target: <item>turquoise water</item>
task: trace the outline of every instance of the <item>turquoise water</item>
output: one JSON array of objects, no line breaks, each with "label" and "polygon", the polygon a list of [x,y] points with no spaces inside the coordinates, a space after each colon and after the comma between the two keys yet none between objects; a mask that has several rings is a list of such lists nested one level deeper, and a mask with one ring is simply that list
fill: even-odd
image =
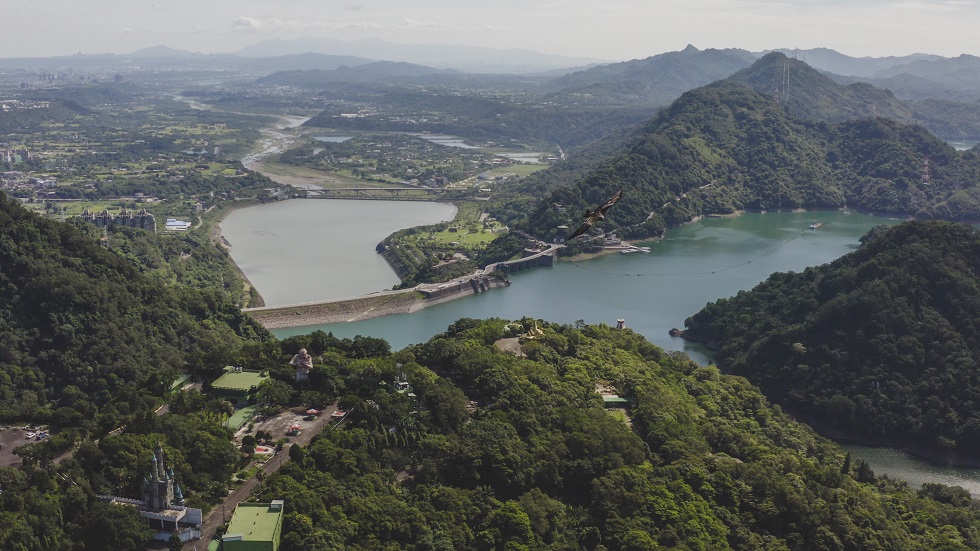
[{"label": "turquoise water", "polygon": [[[896,219],[836,212],[747,214],[731,218],[711,218],[669,231],[664,241],[645,243],[652,248],[650,254],[610,255],[579,263],[563,261],[550,268],[539,268],[514,274],[509,287],[440,304],[412,314],[401,314],[346,324],[330,324],[272,331],[280,338],[321,329],[340,337],[368,335],[387,339],[395,350],[430,339],[461,317],[517,319],[525,315],[559,323],[584,322],[614,324],[623,317],[627,325],[665,349],[687,353],[694,360],[707,364],[711,355],[699,345],[667,335],[671,327],[683,328],[684,319],[698,311],[708,302],[750,289],[776,271],[798,271],[833,260],[859,247],[859,238],[875,225],[899,223]],[[927,481],[961,486],[980,497],[980,471],[935,466],[894,449],[845,446],[854,457],[866,460],[877,473],[908,480],[914,488]],[[343,230],[323,230],[323,234],[311,237],[333,252],[332,259],[357,254]],[[344,207],[354,219],[366,220],[385,215],[385,201],[350,201]],[[386,264],[371,268],[359,268],[339,260],[319,263],[319,269],[340,272],[346,277],[367,278],[372,270],[389,271]],[[294,238],[278,241],[284,255],[303,258],[309,242]],[[289,279],[283,274],[258,287],[263,294],[271,294],[274,287],[290,287]],[[290,216],[301,216],[301,200],[282,204]],[[251,221],[265,206],[242,211]],[[824,224],[816,230],[807,229],[815,221]],[[240,248],[234,257],[247,256]]]},{"label": "turquoise water", "polygon": [[[665,240],[647,243],[652,252],[627,255],[614,254],[579,263],[562,261],[550,268],[538,268],[512,275],[512,286],[436,305],[412,314],[401,314],[356,322],[274,330],[279,338],[321,329],[342,337],[369,335],[387,339],[395,349],[430,339],[461,317],[517,319],[526,316],[562,323],[586,322],[614,325],[618,318],[659,346],[688,353],[692,358],[705,364],[710,358],[700,345],[667,335],[672,327],[683,328],[685,318],[699,311],[707,302],[734,295],[741,290],[750,289],[776,271],[798,270],[828,262],[856,249],[860,237],[876,224],[898,222],[885,218],[834,211],[813,213],[758,213],[729,218],[709,218],[668,232]],[[824,223],[818,230],[808,230],[810,224],[818,221]]]}]

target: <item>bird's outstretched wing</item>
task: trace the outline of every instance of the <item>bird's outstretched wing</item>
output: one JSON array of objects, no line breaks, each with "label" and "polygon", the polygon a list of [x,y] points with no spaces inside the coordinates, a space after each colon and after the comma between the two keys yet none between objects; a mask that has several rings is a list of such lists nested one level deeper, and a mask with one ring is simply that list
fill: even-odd
[{"label": "bird's outstretched wing", "polygon": [[619,201],[622,196],[622,190],[619,190],[605,203],[597,209],[598,213],[602,214],[617,202]]},{"label": "bird's outstretched wing", "polygon": [[587,231],[594,224],[594,220],[587,217],[584,223],[571,234],[566,240],[570,240],[581,235]]},{"label": "bird's outstretched wing", "polygon": [[566,240],[567,241],[575,238],[589,230],[597,221],[603,219],[605,211],[614,205],[622,196],[622,190],[619,190],[608,200],[602,205],[590,212],[586,212],[583,224],[572,233]]}]

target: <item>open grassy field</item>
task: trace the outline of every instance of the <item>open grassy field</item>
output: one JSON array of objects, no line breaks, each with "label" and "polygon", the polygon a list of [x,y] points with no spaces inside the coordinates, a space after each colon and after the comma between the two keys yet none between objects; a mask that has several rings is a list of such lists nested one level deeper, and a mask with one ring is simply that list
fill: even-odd
[{"label": "open grassy field", "polygon": [[457,243],[462,246],[466,247],[470,247],[491,242],[497,237],[495,234],[483,230],[477,231],[468,230],[465,228],[460,228],[454,232],[448,230],[429,234],[436,242],[444,244]]},{"label": "open grassy field", "polygon": [[257,170],[279,184],[300,187],[314,185],[329,189],[348,187],[387,187],[391,184],[365,181],[341,173],[325,172],[301,166],[284,164],[277,161],[269,161],[258,162]]}]

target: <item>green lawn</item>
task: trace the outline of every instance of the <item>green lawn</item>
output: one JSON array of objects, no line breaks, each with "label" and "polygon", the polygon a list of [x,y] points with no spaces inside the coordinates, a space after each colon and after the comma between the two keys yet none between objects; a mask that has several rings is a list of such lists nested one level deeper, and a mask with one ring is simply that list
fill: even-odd
[{"label": "green lawn", "polygon": [[258,405],[249,405],[238,410],[226,421],[225,425],[233,430],[237,431],[239,429],[252,419],[258,410]]},{"label": "green lawn", "polygon": [[448,230],[431,234],[437,242],[446,244],[456,242],[463,246],[474,246],[483,243],[488,243],[494,240],[498,236],[488,232],[468,232],[464,228],[461,231],[453,232],[448,231]]}]

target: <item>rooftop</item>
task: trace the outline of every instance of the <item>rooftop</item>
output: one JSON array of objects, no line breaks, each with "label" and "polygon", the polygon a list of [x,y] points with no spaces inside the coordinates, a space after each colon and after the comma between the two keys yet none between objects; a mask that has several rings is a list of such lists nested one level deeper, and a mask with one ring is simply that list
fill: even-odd
[{"label": "rooftop", "polygon": [[226,372],[219,378],[212,383],[212,388],[242,391],[249,391],[251,388],[256,387],[269,377],[265,376],[258,372],[246,371],[235,372],[230,366],[225,368]]},{"label": "rooftop", "polygon": [[282,507],[282,500],[271,503],[242,503],[237,506],[228,527],[225,538],[240,536],[242,541],[270,541],[274,538],[277,527],[280,523],[283,512]]}]

